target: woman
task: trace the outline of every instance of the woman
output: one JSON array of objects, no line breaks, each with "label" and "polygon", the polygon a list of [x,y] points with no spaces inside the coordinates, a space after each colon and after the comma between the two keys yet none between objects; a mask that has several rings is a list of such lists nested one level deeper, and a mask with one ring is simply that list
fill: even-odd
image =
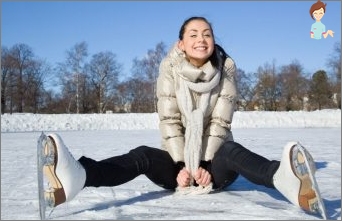
[{"label": "woman", "polygon": [[326,9],[326,3],[324,3],[319,0],[317,2],[312,5],[309,11],[311,16],[313,20],[316,20],[316,22],[312,24],[310,34],[311,38],[317,39],[321,39],[323,34],[324,39],[328,37],[329,34],[332,38],[334,33],[332,30],[327,30],[326,32],[326,28],[325,26],[321,21],[325,13]]},{"label": "woman", "polygon": [[157,185],[180,194],[201,194],[223,189],[234,182],[240,174],[252,182],[270,188],[276,188],[293,203],[309,211],[315,211],[311,206],[317,204],[318,198],[317,194],[310,185],[301,185],[312,183],[307,173],[300,177],[293,164],[307,172],[304,162],[300,161],[305,154],[312,159],[309,153],[298,151],[298,144],[294,142],[288,143],[285,147],[281,161],[271,161],[250,151],[234,141],[231,130],[231,126],[237,95],[235,79],[235,72],[236,68],[234,62],[224,51],[221,47],[215,44],[214,34],[210,24],[204,17],[192,17],[185,21],[180,30],[178,41],[163,60],[160,65],[160,73],[157,83],[158,109],[163,149],[141,146],[134,149],[125,154],[98,161],[82,156],[77,162],[71,155],[60,137],[56,134],[49,134],[45,139],[45,152],[50,153],[54,158],[53,162],[45,167],[45,173],[50,177],[50,181],[54,188],[54,192],[46,193],[46,198],[52,208],[73,198],[85,187],[115,186],[123,184],[142,174],[146,175],[149,179]]}]

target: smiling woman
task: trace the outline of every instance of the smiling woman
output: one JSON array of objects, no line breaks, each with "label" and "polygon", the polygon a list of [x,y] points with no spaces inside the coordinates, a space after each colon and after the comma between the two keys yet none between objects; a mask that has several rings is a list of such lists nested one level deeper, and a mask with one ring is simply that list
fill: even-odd
[{"label": "smiling woman", "polygon": [[162,140],[162,149],[143,145],[136,147],[121,155],[113,155],[97,161],[93,157],[81,156],[77,161],[72,154],[60,135],[56,133],[42,134],[39,139],[38,150],[44,160],[38,162],[50,162],[41,166],[40,175],[44,172],[50,183],[51,188],[44,193],[45,197],[40,198],[51,208],[72,200],[86,187],[107,187],[124,185],[141,175],[145,176],[153,183],[162,188],[181,195],[207,194],[213,191],[221,191],[235,182],[238,176],[242,176],[252,183],[268,188],[277,190],[292,203],[306,211],[319,214],[326,218],[324,205],[319,192],[314,174],[315,164],[311,155],[299,142],[288,142],[285,146],[280,160],[270,160],[248,149],[239,143],[235,142],[231,130],[232,122],[237,100],[236,77],[236,67],[234,61],[215,41],[212,26],[205,17],[190,17],[184,21],[180,29],[179,39],[160,63],[157,88],[159,127]]},{"label": "smiling woman", "polygon": [[185,21],[180,31],[179,38],[180,40],[178,46],[185,54],[190,63],[197,67],[201,67],[209,58],[213,54],[214,48],[214,33],[212,32],[211,25],[206,21],[200,20],[202,19],[195,20],[192,18],[186,21]]}]

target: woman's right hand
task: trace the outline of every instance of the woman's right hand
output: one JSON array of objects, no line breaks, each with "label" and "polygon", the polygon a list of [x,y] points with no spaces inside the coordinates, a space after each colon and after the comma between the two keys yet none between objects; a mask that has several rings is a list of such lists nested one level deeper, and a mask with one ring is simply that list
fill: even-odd
[{"label": "woman's right hand", "polygon": [[177,176],[177,180],[178,186],[182,187],[186,187],[190,185],[190,173],[186,170],[185,166],[184,168],[180,170]]}]

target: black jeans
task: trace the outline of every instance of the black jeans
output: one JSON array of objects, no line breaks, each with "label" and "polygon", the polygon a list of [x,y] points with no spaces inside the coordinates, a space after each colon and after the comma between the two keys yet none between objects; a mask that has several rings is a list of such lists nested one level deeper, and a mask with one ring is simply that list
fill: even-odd
[{"label": "black jeans", "polygon": [[[125,154],[98,161],[83,156],[78,160],[86,170],[86,179],[85,186],[92,186],[96,187],[105,186],[116,186],[127,182],[142,174],[146,175],[153,183],[166,189],[174,190],[177,186],[176,178],[180,169],[179,165],[177,165],[166,151],[160,149],[144,146],[139,146]],[[222,189],[234,182],[240,174],[250,181],[256,184],[263,185],[267,187],[274,188],[272,179],[274,174],[278,168],[280,163],[279,161],[271,161],[247,149],[238,143],[234,142],[226,142],[219,148],[211,162],[206,169],[209,171],[212,176],[213,185],[214,189]]]}]

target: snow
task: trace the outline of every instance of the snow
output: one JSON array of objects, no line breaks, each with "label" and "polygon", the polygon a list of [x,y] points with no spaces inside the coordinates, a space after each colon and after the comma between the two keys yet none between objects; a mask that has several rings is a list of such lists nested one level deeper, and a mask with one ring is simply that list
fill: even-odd
[{"label": "snow", "polygon": [[[131,149],[140,145],[160,147],[160,135],[158,129],[158,114],[71,114],[49,115],[24,113],[26,114],[5,114],[1,116],[1,219],[14,220],[24,220],[39,219],[36,165],[36,150],[37,140],[43,130],[45,133],[56,132],[60,134],[76,159],[83,155],[99,160],[105,158],[125,153]],[[128,183],[114,187],[86,187],[71,201],[56,207],[48,217],[49,219],[68,220],[98,219],[141,220],[220,220],[227,219],[249,220],[253,219],[266,220],[294,220],[298,219],[313,220],[322,219],[319,216],[305,212],[290,203],[276,190],[253,184],[240,176],[235,183],[221,192],[206,195],[194,196],[176,196],[152,183],[145,176],[141,175]],[[333,220],[341,219],[341,110],[322,110],[310,112],[301,111],[285,112],[235,112],[232,127],[235,140],[251,150],[270,159],[280,160],[283,146],[289,141],[299,141],[307,148],[315,159],[317,168],[316,177],[326,206],[328,219]]]}]

